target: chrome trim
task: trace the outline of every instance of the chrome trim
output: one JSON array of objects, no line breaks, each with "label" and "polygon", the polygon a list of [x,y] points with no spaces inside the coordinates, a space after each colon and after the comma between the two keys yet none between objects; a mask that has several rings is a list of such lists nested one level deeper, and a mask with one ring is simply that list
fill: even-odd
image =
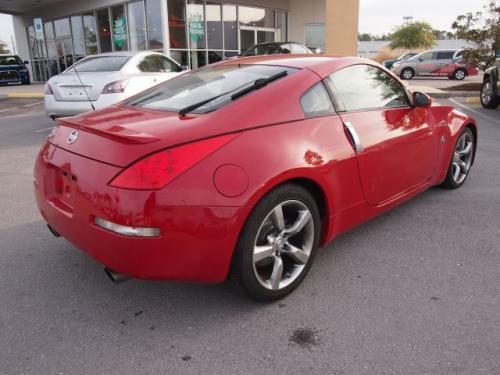
[{"label": "chrome trim", "polygon": [[351,122],[344,122],[344,125],[351,137],[354,143],[353,147],[354,146],[356,153],[359,153],[363,151],[363,147],[357,132],[353,126]]},{"label": "chrome trim", "polygon": [[96,216],[94,220],[95,225],[112,232],[127,236],[138,237],[156,237],[160,236],[160,229],[152,227],[151,228],[145,227],[132,227],[120,225],[103,219]]}]

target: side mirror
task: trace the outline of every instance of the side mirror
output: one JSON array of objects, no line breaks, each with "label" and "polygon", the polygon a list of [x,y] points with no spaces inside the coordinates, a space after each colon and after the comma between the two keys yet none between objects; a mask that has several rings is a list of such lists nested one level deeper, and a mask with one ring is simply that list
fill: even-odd
[{"label": "side mirror", "polygon": [[424,57],[419,57],[419,61],[422,62],[424,61]]},{"label": "side mirror", "polygon": [[26,61],[23,62],[24,65],[28,65],[30,62],[26,60]]},{"label": "side mirror", "polygon": [[187,65],[182,65],[181,68],[182,71],[185,71],[189,70],[189,66]]},{"label": "side mirror", "polygon": [[428,108],[432,106],[432,99],[427,95],[423,93],[419,92],[414,92],[413,94],[413,98],[414,106],[417,107],[424,108]]}]

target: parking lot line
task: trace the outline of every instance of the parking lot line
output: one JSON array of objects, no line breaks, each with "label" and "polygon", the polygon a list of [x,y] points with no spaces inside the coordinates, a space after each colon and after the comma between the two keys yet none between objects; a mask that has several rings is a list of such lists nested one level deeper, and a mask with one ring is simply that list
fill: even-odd
[{"label": "parking lot line", "polygon": [[0,110],[0,114],[1,113],[14,110],[19,109],[19,107],[12,107],[14,108],[3,109],[5,110]]},{"label": "parking lot line", "polygon": [[53,128],[55,127],[53,126],[39,130],[35,131],[35,133],[40,133],[48,131],[52,129]]},{"label": "parking lot line", "polygon": [[24,107],[29,107],[37,105],[43,103],[43,101],[36,101],[38,102],[28,104],[23,106]]},{"label": "parking lot line", "polygon": [[498,120],[492,117],[490,117],[472,108],[457,101],[453,99],[448,99],[456,105],[466,110],[471,112],[480,117],[489,121],[491,121],[495,123],[499,121]]}]

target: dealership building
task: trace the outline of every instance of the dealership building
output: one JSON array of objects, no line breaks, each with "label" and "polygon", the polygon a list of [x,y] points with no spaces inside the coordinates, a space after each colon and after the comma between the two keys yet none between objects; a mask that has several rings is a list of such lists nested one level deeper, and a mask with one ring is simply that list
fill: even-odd
[{"label": "dealership building", "polygon": [[30,61],[29,67],[34,81],[42,81],[64,70],[74,62],[88,55],[107,52],[152,50],[165,52],[180,63],[195,68],[234,56],[256,43],[275,41],[295,41],[312,48],[339,55],[355,55],[357,50],[359,0],[134,0],[0,0],[0,13],[12,13],[17,50],[21,58]]}]

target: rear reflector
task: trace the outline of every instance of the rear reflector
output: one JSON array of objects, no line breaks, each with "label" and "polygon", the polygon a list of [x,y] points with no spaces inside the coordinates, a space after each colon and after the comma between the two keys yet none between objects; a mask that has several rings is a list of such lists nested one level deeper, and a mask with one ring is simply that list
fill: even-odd
[{"label": "rear reflector", "polygon": [[136,237],[156,237],[160,236],[160,229],[151,227],[132,227],[120,225],[103,219],[101,218],[95,217],[95,224],[102,228],[122,235]]},{"label": "rear reflector", "polygon": [[238,136],[240,134],[230,134],[187,144],[156,153],[138,161],[118,174],[110,183],[111,186],[127,189],[138,190],[156,190],[160,189],[208,156]]}]

